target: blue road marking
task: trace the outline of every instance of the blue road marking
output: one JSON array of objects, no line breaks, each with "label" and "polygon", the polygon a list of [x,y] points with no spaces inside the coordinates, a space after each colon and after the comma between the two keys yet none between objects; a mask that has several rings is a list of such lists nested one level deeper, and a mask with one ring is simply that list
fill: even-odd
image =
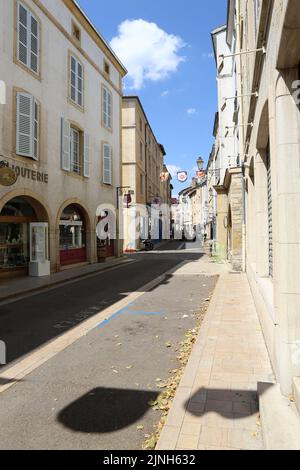
[{"label": "blue road marking", "polygon": [[120,310],[114,314],[109,318],[105,320],[99,324],[99,328],[103,328],[105,326],[112,320],[122,314],[126,312],[131,315],[144,315],[155,316],[162,315],[162,312],[151,312],[135,310],[130,310],[130,307],[132,307],[133,303],[130,303],[128,306]]},{"label": "blue road marking", "polygon": [[114,314],[108,319],[107,319],[100,323],[99,328],[102,328],[107,324],[113,319],[125,312],[134,304],[130,303],[128,306],[120,310]]}]

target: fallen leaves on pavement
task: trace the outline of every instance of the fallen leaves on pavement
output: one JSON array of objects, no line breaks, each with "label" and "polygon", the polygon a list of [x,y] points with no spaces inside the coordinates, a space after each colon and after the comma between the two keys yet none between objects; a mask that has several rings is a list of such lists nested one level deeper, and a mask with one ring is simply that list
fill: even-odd
[{"label": "fallen leaves on pavement", "polygon": [[[181,366],[177,369],[170,370],[171,377],[164,381],[160,379],[155,380],[158,382],[157,387],[166,389],[158,396],[157,400],[152,400],[147,404],[155,411],[161,411],[161,417],[159,423],[155,426],[155,430],[151,436],[144,441],[143,448],[145,450],[154,450],[155,448],[165,423],[174,398],[175,394],[180,382],[192,351],[193,346],[196,340],[208,306],[208,303],[206,303],[196,315],[197,321],[197,327],[186,332],[184,340],[180,343],[179,354],[176,356]],[[165,347],[170,347],[173,345],[168,342]],[[211,299],[209,299],[204,302],[208,302]]]}]

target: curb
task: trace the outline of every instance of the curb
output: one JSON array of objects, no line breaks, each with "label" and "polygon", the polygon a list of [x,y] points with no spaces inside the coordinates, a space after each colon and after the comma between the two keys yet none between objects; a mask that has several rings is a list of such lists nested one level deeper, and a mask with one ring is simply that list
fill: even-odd
[{"label": "curb", "polygon": [[99,269],[95,269],[95,271],[84,273],[69,278],[51,282],[42,286],[40,286],[28,289],[21,290],[11,294],[0,297],[0,304],[8,300],[14,299],[17,300],[18,298],[28,294],[37,293],[50,288],[55,287],[71,282],[96,275],[102,272],[104,272],[112,268],[136,262],[132,260],[126,259],[127,260],[117,262],[108,266],[103,266]]}]

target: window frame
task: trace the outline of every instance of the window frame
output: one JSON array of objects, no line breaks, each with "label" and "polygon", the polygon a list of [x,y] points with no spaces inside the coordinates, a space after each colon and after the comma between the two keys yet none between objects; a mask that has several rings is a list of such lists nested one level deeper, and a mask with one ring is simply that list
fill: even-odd
[{"label": "window frame", "polygon": [[[111,144],[107,142],[102,142],[102,183],[106,186],[113,186],[113,150]],[[110,150],[110,181],[107,181],[105,178],[105,172],[109,171],[106,169],[105,168],[105,159],[107,158],[105,155],[105,147],[109,148]]]},{"label": "window frame", "polygon": [[[70,172],[80,176],[82,175],[82,156],[81,152],[82,144],[82,132],[77,128],[71,125],[70,128]],[[77,146],[77,162],[74,161],[74,146],[76,142]],[[75,141],[74,137],[76,134],[78,141],[74,142]],[[77,164],[77,172],[75,167]]]},{"label": "window frame", "polygon": [[[68,56],[68,98],[69,102],[80,110],[84,112],[85,96],[85,71],[83,62],[79,58],[73,51],[69,51]],[[81,78],[82,84],[81,93],[81,97],[82,101],[80,105],[78,98],[79,94],[78,79],[80,78],[78,72],[78,67],[80,64],[82,72]],[[75,85],[72,85],[72,73],[76,74],[75,75],[75,81],[76,79]],[[75,101],[72,97],[72,88],[76,89],[75,90]],[[75,71],[72,70],[72,58],[75,62]]]},{"label": "window frame", "polygon": [[[41,21],[37,14],[27,4],[24,0],[15,0],[15,21],[14,44],[14,62],[30,74],[36,79],[41,80],[41,46],[42,36],[41,25]],[[37,53],[32,52],[32,48],[27,47],[27,59],[25,64],[21,59],[19,55],[20,33],[20,7],[21,5],[27,14],[27,20],[29,14],[30,23],[32,18],[36,21],[37,25]],[[31,67],[31,53],[35,53],[37,60],[37,72]],[[32,28],[27,29],[27,44],[31,45]]]},{"label": "window frame", "polygon": [[[101,122],[102,126],[111,132],[113,131],[113,95],[111,91],[106,85],[102,84],[101,91]],[[106,92],[109,97],[110,95],[110,116],[106,110],[105,101],[104,96]],[[109,118],[110,120],[110,127],[109,124]]]},{"label": "window frame", "polygon": [[[41,125],[41,106],[39,101],[30,93],[22,89],[14,90],[15,96],[14,100],[15,104],[15,113],[14,113],[16,121],[15,122],[15,152],[17,156],[39,162],[40,158],[40,139],[41,131],[40,133]],[[19,104],[19,96],[23,94],[23,97],[27,97],[30,101],[30,155],[20,151],[19,144],[19,127],[20,123]]]}]

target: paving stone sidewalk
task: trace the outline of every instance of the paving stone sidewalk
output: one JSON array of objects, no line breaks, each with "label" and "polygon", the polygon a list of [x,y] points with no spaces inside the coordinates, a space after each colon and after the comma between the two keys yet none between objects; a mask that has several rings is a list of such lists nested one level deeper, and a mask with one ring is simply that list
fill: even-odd
[{"label": "paving stone sidewalk", "polygon": [[259,419],[257,392],[257,382],[270,382],[275,381],[249,285],[245,274],[224,272],[224,266],[198,338],[176,395],[156,450],[188,450],[263,449],[263,444]]}]

